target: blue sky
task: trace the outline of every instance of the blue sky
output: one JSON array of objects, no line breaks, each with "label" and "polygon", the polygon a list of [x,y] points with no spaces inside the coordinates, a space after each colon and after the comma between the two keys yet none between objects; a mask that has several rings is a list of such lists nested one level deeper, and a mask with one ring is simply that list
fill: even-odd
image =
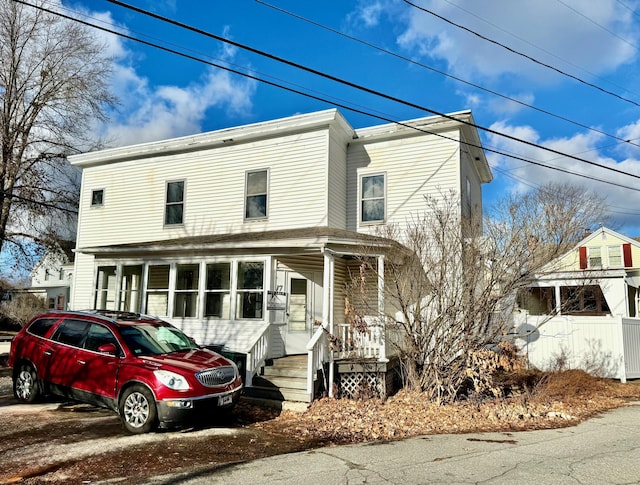
[{"label": "blue sky", "polygon": [[[430,110],[447,113],[471,108],[478,125],[631,174],[640,175],[640,1],[634,0],[409,0],[328,1],[257,0],[126,0],[130,4],[380,92]],[[95,127],[96,133],[108,138],[112,147],[235,126],[329,108],[332,104],[318,101],[98,31],[114,61],[113,89],[122,101],[108,123]],[[394,120],[405,120],[431,115],[427,111],[374,96],[192,32],[144,16],[103,0],[63,0],[64,12],[81,11],[83,19],[217,63],[325,98]],[[631,236],[640,235],[640,179],[551,153],[484,131],[479,132],[486,147],[591,176],[589,180],[487,152],[496,179],[485,187],[485,206],[509,191],[523,191],[550,181],[577,183],[604,196],[615,221],[612,226]],[[383,123],[378,119],[341,109],[348,121],[356,128]]]}]

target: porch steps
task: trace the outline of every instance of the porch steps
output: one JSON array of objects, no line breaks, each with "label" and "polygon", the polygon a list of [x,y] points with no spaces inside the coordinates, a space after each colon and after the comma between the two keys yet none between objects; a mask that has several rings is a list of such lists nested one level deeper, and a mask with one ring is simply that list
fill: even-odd
[{"label": "porch steps", "polygon": [[245,388],[245,394],[251,397],[281,401],[310,402],[310,397],[307,391],[307,355],[294,355],[275,359],[269,360],[259,375],[254,376],[252,382],[252,386]]}]

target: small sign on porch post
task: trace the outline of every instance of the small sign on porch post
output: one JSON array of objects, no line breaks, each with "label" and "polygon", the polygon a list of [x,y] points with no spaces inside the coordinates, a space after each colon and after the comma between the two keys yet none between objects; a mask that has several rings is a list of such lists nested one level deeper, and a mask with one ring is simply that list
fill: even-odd
[{"label": "small sign on porch post", "polygon": [[287,293],[282,291],[281,292],[282,286],[278,286],[276,290],[267,290],[268,297],[267,306],[267,310],[275,310],[286,311],[286,301]]}]

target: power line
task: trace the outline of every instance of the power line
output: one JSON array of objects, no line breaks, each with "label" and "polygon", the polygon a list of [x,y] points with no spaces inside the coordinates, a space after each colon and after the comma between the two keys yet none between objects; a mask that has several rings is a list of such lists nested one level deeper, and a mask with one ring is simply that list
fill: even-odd
[{"label": "power line", "polygon": [[[558,167],[549,165],[505,152],[481,146],[470,142],[457,139],[435,132],[392,119],[344,104],[331,102],[324,98],[280,84],[219,64],[157,44],[111,29],[104,27],[40,6],[36,6],[22,0],[12,0],[15,2],[29,6],[79,23],[106,32],[176,55],[217,68],[275,87],[357,113],[391,123],[411,129],[436,136],[482,150],[538,166],[608,184],[635,191],[640,191],[640,188],[601,179]],[[446,118],[461,124],[474,125],[451,115],[442,115]],[[616,171],[629,176],[640,178],[634,175],[590,162],[600,167]],[[560,155],[569,156],[565,154]]]},{"label": "power line", "polygon": [[578,157],[501,132],[464,120],[457,119],[453,116],[378,91],[318,70],[266,52],[261,50],[203,30],[122,2],[118,0],[106,0],[110,3],[121,6],[139,13],[199,34],[234,46],[290,66],[376,96],[448,119],[496,135],[559,155],[610,171],[640,179],[640,175],[632,174],[612,167],[608,167],[589,160]]},{"label": "power line", "polygon": [[562,75],[570,78],[619,99],[640,107],[640,103],[637,102],[582,79],[553,66],[512,48],[504,44],[485,36],[462,25],[454,22],[424,7],[417,5],[409,0],[402,0],[402,1],[415,8],[438,18],[451,25],[467,32],[488,42],[501,47],[512,53],[525,58],[537,64],[552,70]]},{"label": "power line", "polygon": [[588,21],[599,27],[603,30],[627,44],[632,47],[636,50],[640,50],[636,45],[630,42],[624,38],[620,36],[615,32],[602,25],[581,12],[561,0],[556,0],[561,4],[578,15],[582,17]]},{"label": "power line", "polygon": [[630,139],[625,139],[579,122],[527,103],[474,83],[433,67],[374,44],[332,28],[277,6],[268,3],[262,0],[254,0],[258,3],[275,10],[308,23],[328,31],[386,54],[452,79],[459,82],[526,107],[594,132],[601,134],[613,139],[639,147],[640,144],[635,143]]}]

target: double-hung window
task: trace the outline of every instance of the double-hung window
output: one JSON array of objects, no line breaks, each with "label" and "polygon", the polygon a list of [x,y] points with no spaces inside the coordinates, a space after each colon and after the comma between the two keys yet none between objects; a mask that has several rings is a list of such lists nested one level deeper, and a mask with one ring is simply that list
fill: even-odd
[{"label": "double-hung window", "polygon": [[602,267],[602,260],[601,247],[588,247],[588,268],[598,268]]},{"label": "double-hung window", "polygon": [[176,280],[173,317],[197,317],[197,312],[198,291],[199,275],[199,264],[179,264],[176,268]]},{"label": "double-hung window", "polygon": [[268,170],[260,170],[258,171],[251,171],[246,173],[245,194],[245,220],[256,219],[263,219],[267,217],[268,201]]},{"label": "double-hung window", "polygon": [[608,246],[607,251],[608,249],[608,267],[623,267],[623,263],[622,248],[619,244],[614,246]]},{"label": "double-hung window", "polygon": [[165,220],[164,221],[165,225],[179,225],[183,223],[184,201],[184,181],[167,182],[166,189]]},{"label": "double-hung window", "polygon": [[260,262],[238,262],[237,285],[237,290],[236,311],[238,319],[261,319],[263,314],[264,276],[264,263]]},{"label": "double-hung window", "polygon": [[169,279],[170,269],[170,265],[151,265],[148,269],[148,274],[145,310],[149,315],[168,316]]},{"label": "double-hung window", "polygon": [[220,319],[230,319],[231,285],[231,264],[228,262],[215,263],[207,264],[206,269],[205,311],[204,317]]},{"label": "double-hung window", "polygon": [[102,266],[97,268],[97,276],[95,294],[94,307],[97,309],[101,309],[116,310],[116,266]]},{"label": "double-hung window", "polygon": [[374,175],[365,175],[361,176],[360,185],[360,218],[362,223],[373,223],[384,222],[385,218],[385,174],[376,174]]}]

